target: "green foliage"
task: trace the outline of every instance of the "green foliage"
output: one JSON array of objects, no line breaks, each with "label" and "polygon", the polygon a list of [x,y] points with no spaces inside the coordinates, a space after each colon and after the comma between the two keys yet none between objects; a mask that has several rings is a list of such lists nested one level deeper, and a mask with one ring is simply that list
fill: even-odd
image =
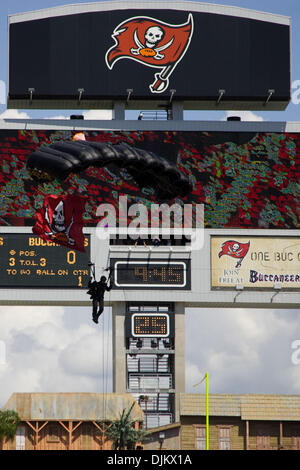
[{"label": "green foliage", "polygon": [[3,442],[4,438],[8,438],[9,440],[13,440],[16,433],[16,431],[20,423],[20,418],[16,411],[11,410],[7,410],[3,411],[0,410],[0,444]]},{"label": "green foliage", "polygon": [[124,409],[119,419],[114,421],[109,425],[105,426],[105,435],[106,441],[112,441],[112,449],[117,450],[134,449],[136,443],[140,442],[144,442],[150,437],[150,432],[140,429],[136,430],[134,427],[134,421],[130,417],[131,412],[135,404],[133,403],[128,412]]}]

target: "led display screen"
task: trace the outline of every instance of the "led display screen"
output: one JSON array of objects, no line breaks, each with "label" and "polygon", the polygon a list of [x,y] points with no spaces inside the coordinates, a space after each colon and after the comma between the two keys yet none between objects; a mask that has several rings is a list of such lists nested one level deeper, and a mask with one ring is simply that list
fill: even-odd
[{"label": "led display screen", "polygon": [[131,333],[133,337],[140,337],[140,338],[149,336],[152,337],[166,337],[170,335],[169,314],[156,314],[146,313],[144,314],[133,314],[131,318],[132,324],[132,329]]},{"label": "led display screen", "polygon": [[114,275],[114,286],[117,288],[165,288],[190,289],[190,279],[189,260],[175,261],[167,261],[129,260],[131,261],[126,260],[122,261],[115,261],[112,267]]},{"label": "led display screen", "polygon": [[51,242],[46,242],[40,238],[31,234],[0,233],[0,257],[1,261],[0,278],[0,287],[11,288],[78,288],[82,288],[86,289],[89,279],[89,267],[88,269],[89,255],[90,237],[85,235],[85,253],[66,248]]},{"label": "led display screen", "polygon": [[[178,169],[188,177],[192,185],[192,191],[184,198],[176,198],[176,204],[204,204],[204,223],[206,228],[298,229],[300,225],[299,181],[300,177],[300,134],[284,132],[247,132],[137,131],[95,131],[85,130],[86,140],[116,144],[125,142],[134,147],[151,151],[175,163]],[[45,195],[61,195],[76,193],[86,197],[85,212],[83,217],[85,226],[96,226],[101,219],[97,214],[97,209],[102,203],[112,205],[115,210],[117,224],[122,220],[129,223],[132,219],[126,212],[126,207],[119,207],[120,196],[126,195],[128,208],[135,203],[142,203],[150,215],[152,202],[158,203],[150,189],[139,187],[126,170],[113,165],[101,168],[90,167],[81,173],[72,175],[64,182],[55,181],[44,185],[38,184],[32,180],[26,168],[27,157],[39,147],[61,140],[72,140],[73,131],[60,129],[52,130],[25,130],[1,129],[0,137],[0,226],[33,226],[36,219],[36,211],[42,207]]]}]

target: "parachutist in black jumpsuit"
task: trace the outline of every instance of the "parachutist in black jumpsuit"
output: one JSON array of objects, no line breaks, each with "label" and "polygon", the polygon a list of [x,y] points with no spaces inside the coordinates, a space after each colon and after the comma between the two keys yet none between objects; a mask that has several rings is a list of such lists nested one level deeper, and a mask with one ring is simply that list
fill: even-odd
[{"label": "parachutist in black jumpsuit", "polygon": [[[104,297],[105,291],[110,291],[112,287],[111,282],[107,286],[107,281],[105,276],[102,276],[99,282],[90,280],[88,284],[89,289],[87,293],[90,294],[92,301],[93,305],[93,309],[92,318],[95,323],[99,323],[98,322],[99,317],[103,311],[104,307]],[[98,313],[97,311],[98,308]]]}]

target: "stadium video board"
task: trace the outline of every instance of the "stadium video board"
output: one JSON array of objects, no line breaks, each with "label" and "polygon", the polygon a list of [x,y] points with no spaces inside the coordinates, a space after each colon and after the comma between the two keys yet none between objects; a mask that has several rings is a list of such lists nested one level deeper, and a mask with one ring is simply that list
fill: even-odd
[{"label": "stadium video board", "polygon": [[156,3],[140,4],[101,2],[84,6],[73,5],[9,17],[9,84],[8,107],[43,108],[75,108],[112,108],[114,101],[124,101],[128,109],[154,109],[163,103],[168,104],[171,97],[184,103],[185,109],[266,109],[285,109],[290,99],[290,20],[286,17],[221,6],[207,8],[201,4],[186,2],[179,6],[171,2],[163,7]]},{"label": "stadium video board", "polygon": [[[86,141],[102,142],[113,144],[124,142],[135,148],[147,150],[175,163],[178,170],[187,176],[191,185],[191,190],[187,196],[175,198],[177,203],[204,204],[205,228],[299,229],[300,220],[299,204],[300,150],[300,132],[232,132],[154,131],[84,130]],[[100,204],[111,204],[116,210],[117,220],[120,214],[119,207],[120,196],[127,195],[128,205],[141,201],[150,211],[152,203],[157,201],[151,189],[139,186],[125,168],[119,168],[112,163],[103,167],[89,167],[77,174],[71,174],[67,180],[39,184],[31,178],[26,165],[29,156],[40,147],[59,141],[72,141],[73,130],[59,129],[37,129],[33,130],[9,129],[1,129],[0,134],[1,157],[0,162],[0,225],[5,226],[34,226],[36,219],[36,213],[42,206],[46,194],[59,195],[76,193],[86,197],[85,210],[83,217],[85,227],[95,227],[101,218],[97,214],[97,209]]]}]

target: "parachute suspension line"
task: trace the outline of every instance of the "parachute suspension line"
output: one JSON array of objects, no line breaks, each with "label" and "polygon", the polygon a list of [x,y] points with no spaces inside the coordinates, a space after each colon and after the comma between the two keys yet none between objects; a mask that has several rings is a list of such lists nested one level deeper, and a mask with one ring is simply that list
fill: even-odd
[{"label": "parachute suspension line", "polygon": [[[104,394],[105,388],[105,361],[104,357],[105,353],[105,330],[104,332],[105,324],[105,317],[103,314],[102,318],[102,322],[100,319],[100,325],[102,326],[101,331],[101,335],[100,340],[102,343],[102,352],[100,346],[99,351],[99,373],[100,371],[99,378],[99,384],[97,387],[99,386],[99,391],[102,395],[102,402],[103,400],[102,406],[103,412],[102,435],[102,447],[104,443],[104,426],[105,416],[104,412],[105,408],[105,398]],[[95,263],[92,263],[90,260],[89,264],[93,281],[96,281]],[[102,381],[101,378],[101,369],[102,371]]]},{"label": "parachute suspension line", "polygon": [[104,393],[105,389],[105,368],[104,364],[105,364],[104,358],[105,350],[105,319],[104,312],[103,310],[102,322],[101,320],[102,332],[102,362],[101,366],[102,370],[102,381],[101,385],[102,401],[103,418],[102,429],[102,447],[103,449],[104,441],[104,436],[105,416],[106,418],[105,409],[105,397]]},{"label": "parachute suspension line", "polygon": [[[103,407],[103,419],[105,423],[107,416],[107,405],[108,383],[109,357],[109,349],[108,345],[110,344],[109,338],[110,324],[110,314],[108,318],[104,311],[103,315],[102,344],[102,368],[103,376],[102,385],[103,401],[102,399]],[[108,300],[110,304],[110,290],[108,293]],[[110,279],[110,274],[109,274],[107,281],[107,283]],[[102,437],[104,440],[104,432]]]},{"label": "parachute suspension line", "polygon": [[102,337],[101,335],[102,341],[102,361],[101,365],[102,373],[102,381],[101,385],[102,401],[103,420],[102,431],[102,447],[104,444],[104,436],[105,416],[106,418],[105,409],[105,362],[104,358],[105,352],[105,319],[104,310],[103,312],[101,321],[102,331]]},{"label": "parachute suspension line", "polygon": [[[110,354],[110,346],[109,348],[110,343],[109,338],[110,340],[110,333],[109,335],[111,324],[111,314],[109,314],[106,324],[106,359],[104,358],[105,369],[104,371],[105,375],[104,390],[105,401],[104,399],[104,419],[108,418],[107,417],[107,403],[108,383],[109,360],[110,356],[109,352]],[[110,253],[108,251],[107,262],[105,270],[106,271],[108,271],[107,283],[111,283],[110,257]],[[108,303],[110,304],[111,295],[111,291],[108,291]]]},{"label": "parachute suspension line", "polygon": [[[106,319],[107,315],[105,315],[104,320],[105,345],[104,352],[103,361],[104,359],[104,381],[103,385],[104,389],[104,402],[103,406],[104,414],[104,419],[106,419],[107,415],[107,400],[108,378],[108,358],[109,354],[108,350],[109,340],[109,319],[110,318]],[[105,270],[106,271],[108,271],[107,283],[110,283],[111,271],[110,273],[109,266],[109,253],[108,255],[107,264]],[[108,293],[108,298],[110,304],[110,290]],[[105,325],[106,327],[106,332],[105,329]],[[106,357],[105,355],[106,352]]]},{"label": "parachute suspension line", "polygon": [[[105,399],[104,417],[107,418],[107,404],[108,384],[108,380],[109,364],[111,361],[111,346],[110,348],[111,343],[110,339],[111,323],[111,313],[110,311],[106,322],[107,327],[106,332],[106,369],[105,378],[106,376],[105,385],[105,393],[106,401]],[[108,294],[108,299],[110,305],[111,294],[111,291],[109,291]]]},{"label": "parachute suspension line", "polygon": [[105,398],[104,394],[105,390],[105,313],[103,310],[101,325],[102,323],[102,389],[101,389],[103,396],[103,414],[104,412]]},{"label": "parachute suspension line", "polygon": [[105,327],[106,329],[106,313],[104,309],[103,314],[103,335],[102,339],[103,339],[102,351],[103,359],[102,363],[103,375],[103,381],[102,385],[103,389],[103,416],[105,421],[106,415],[106,394],[105,396],[106,388],[106,379],[107,381],[106,372],[106,362],[105,357],[107,345],[107,341]]},{"label": "parachute suspension line", "polygon": [[108,251],[107,262],[107,264],[106,269],[109,270],[110,268],[110,251]]}]

